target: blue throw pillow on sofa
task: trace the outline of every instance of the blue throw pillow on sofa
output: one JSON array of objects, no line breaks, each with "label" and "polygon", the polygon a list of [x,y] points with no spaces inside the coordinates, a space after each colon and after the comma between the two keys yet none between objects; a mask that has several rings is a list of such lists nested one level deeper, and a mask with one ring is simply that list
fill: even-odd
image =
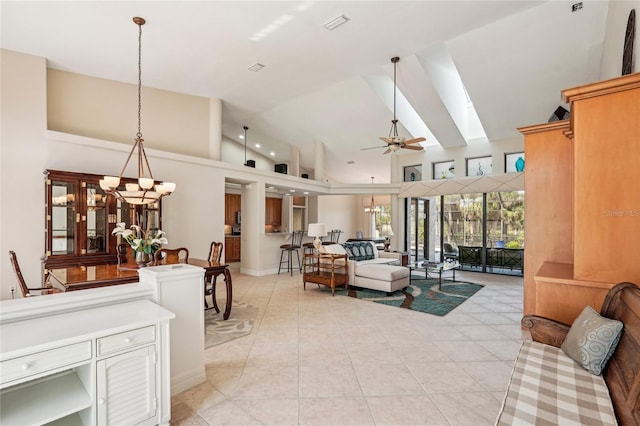
[{"label": "blue throw pillow on sofa", "polygon": [[347,253],[349,259],[358,261],[365,260],[374,259],[375,256],[372,245],[368,242],[348,242],[344,243],[341,243]]}]

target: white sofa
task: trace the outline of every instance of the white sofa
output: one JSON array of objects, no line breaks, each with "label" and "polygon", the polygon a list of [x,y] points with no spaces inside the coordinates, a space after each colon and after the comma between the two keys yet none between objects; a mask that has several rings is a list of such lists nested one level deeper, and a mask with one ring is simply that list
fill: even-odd
[{"label": "white sofa", "polygon": [[[348,261],[348,285],[388,292],[389,293],[403,288],[409,286],[409,271],[407,267],[399,266],[400,254],[401,253],[378,251],[373,242],[359,242],[355,243],[350,243],[334,244],[323,246],[326,252],[334,254],[347,254],[351,257]],[[359,257],[366,257],[366,259],[356,260]],[[362,253],[365,249],[367,253]],[[395,263],[399,265],[389,265]]]}]

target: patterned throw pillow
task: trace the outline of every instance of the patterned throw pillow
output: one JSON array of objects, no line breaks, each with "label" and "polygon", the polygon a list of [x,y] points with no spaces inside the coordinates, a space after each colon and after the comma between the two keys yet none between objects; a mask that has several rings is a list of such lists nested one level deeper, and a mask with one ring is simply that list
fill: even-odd
[{"label": "patterned throw pillow", "polygon": [[349,259],[358,261],[365,260],[374,259],[375,256],[372,245],[368,242],[349,242],[341,244],[347,253]]},{"label": "patterned throw pillow", "polygon": [[610,357],[612,356],[618,343],[623,327],[623,322],[606,318],[600,315],[591,307],[587,306],[573,323],[561,347],[564,352],[587,370],[596,375],[600,375]]}]

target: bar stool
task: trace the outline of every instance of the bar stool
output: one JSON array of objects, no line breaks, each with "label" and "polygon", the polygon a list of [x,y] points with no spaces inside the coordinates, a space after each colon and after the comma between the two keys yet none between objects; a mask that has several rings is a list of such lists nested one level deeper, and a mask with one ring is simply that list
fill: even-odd
[{"label": "bar stool", "polygon": [[[299,268],[300,272],[302,272],[302,265],[299,254],[299,249],[301,248],[301,244],[303,236],[303,231],[302,230],[298,231],[294,231],[293,234],[291,244],[284,244],[280,246],[281,250],[281,254],[278,272],[279,275],[283,263],[287,263],[287,270],[292,275],[293,270],[292,259],[292,254],[295,250],[298,260]],[[286,251],[287,255],[283,261]]]}]

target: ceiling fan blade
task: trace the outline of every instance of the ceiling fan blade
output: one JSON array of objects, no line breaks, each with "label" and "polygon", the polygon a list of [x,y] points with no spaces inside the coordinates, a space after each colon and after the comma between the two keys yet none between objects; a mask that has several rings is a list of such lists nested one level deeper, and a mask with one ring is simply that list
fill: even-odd
[{"label": "ceiling fan blade", "polygon": [[383,151],[383,154],[387,154],[393,151],[390,146],[384,153]]},{"label": "ceiling fan blade", "polygon": [[420,151],[424,150],[425,149],[421,146],[404,146],[401,148],[413,150]]},{"label": "ceiling fan blade", "polygon": [[413,144],[425,141],[427,140],[423,137],[419,137],[417,138],[411,139],[404,142],[404,144]]},{"label": "ceiling fan blade", "polygon": [[394,143],[392,139],[391,138],[383,137],[378,138],[380,139],[388,144],[392,144]]},{"label": "ceiling fan blade", "polygon": [[374,147],[362,148],[359,150],[367,150],[383,148],[387,148],[387,146],[376,146]]}]

